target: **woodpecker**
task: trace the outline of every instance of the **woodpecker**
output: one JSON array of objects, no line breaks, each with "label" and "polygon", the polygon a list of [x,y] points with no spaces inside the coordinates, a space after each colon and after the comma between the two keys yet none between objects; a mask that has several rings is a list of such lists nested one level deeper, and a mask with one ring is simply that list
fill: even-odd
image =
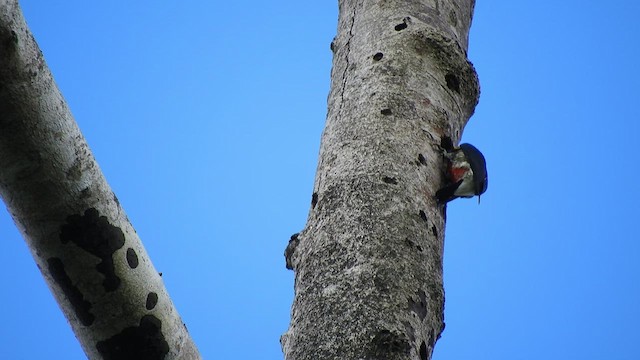
[{"label": "woodpecker", "polygon": [[472,145],[467,143],[462,143],[457,149],[452,146],[446,150],[445,156],[447,160],[447,177],[449,184],[436,192],[436,197],[440,203],[446,203],[459,197],[470,198],[477,195],[479,204],[481,195],[486,191],[488,183],[488,179],[485,159],[483,155],[477,148]]}]

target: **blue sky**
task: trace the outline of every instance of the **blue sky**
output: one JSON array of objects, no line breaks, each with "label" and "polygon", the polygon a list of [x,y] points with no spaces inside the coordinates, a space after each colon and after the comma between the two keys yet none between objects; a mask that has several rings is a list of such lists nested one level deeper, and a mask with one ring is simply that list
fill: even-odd
[{"label": "blue sky", "polygon": [[[96,4],[81,1],[49,2],[22,0],[25,15],[66,98],[104,173],[141,237],[202,354],[209,359],[282,359],[278,338],[287,329],[293,289],[293,273],[285,269],[282,253],[290,235],[300,230],[306,221],[326,107],[331,59],[329,44],[336,32],[337,2],[207,2],[116,1]],[[479,206],[475,200],[457,200],[449,205],[445,249],[446,329],[436,347],[434,360],[639,359],[640,245],[637,233],[640,193],[636,151],[640,126],[638,53],[640,49],[640,3],[620,0],[611,2],[478,0],[471,34],[469,56],[479,74],[482,90],[481,101],[462,138],[482,149],[488,161],[489,187]],[[0,305],[5,316],[0,331],[0,359],[85,358],[5,209],[0,210],[0,235],[5,250],[0,253]]]}]

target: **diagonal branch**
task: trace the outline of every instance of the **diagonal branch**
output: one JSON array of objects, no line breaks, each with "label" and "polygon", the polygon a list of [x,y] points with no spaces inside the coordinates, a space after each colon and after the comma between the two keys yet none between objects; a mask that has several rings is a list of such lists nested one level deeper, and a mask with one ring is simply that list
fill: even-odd
[{"label": "diagonal branch", "polygon": [[153,266],[141,242],[104,177],[54,81],[52,76],[15,0],[1,0],[0,5],[0,194],[29,247],[38,266],[89,359],[200,359],[199,354],[164,286],[162,279]]}]

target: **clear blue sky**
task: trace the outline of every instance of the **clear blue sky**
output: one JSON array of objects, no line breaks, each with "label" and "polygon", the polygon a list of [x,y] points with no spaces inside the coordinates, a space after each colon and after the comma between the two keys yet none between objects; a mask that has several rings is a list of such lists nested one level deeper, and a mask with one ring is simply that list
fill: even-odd
[{"label": "clear blue sky", "polygon": [[[282,254],[290,235],[305,226],[325,114],[331,61],[329,44],[336,30],[337,2],[129,1],[99,2],[22,0],[25,15],[72,110],[109,181],[141,237],[200,350],[207,359],[282,359],[278,338],[287,329],[293,289],[293,273],[285,270]],[[462,138],[483,150],[488,162],[490,185],[479,206],[475,200],[457,200],[449,206],[445,249],[446,329],[436,347],[434,360],[636,360],[640,358],[640,245],[638,233],[640,194],[637,146],[640,126],[638,53],[640,49],[640,3],[632,1],[535,1],[478,0],[471,34],[469,55],[478,70],[482,88],[481,101]],[[85,359],[84,355],[5,210],[0,211],[0,283],[3,324],[0,328],[0,359]]]}]

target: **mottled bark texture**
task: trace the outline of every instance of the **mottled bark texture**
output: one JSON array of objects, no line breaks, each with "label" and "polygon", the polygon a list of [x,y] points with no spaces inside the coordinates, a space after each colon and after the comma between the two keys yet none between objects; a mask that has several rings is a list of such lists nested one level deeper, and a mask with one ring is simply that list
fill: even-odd
[{"label": "mottled bark texture", "polygon": [[198,352],[137,235],[101,172],[59,91],[15,0],[0,0],[0,195],[29,246],[36,262],[89,359],[200,359]]},{"label": "mottled bark texture", "polygon": [[473,112],[479,96],[479,87],[475,70],[466,57],[468,35],[474,4],[474,0],[340,0],[338,33],[331,45],[334,55],[326,126],[323,135],[309,219],[303,231],[293,236],[286,251],[287,265],[295,271],[295,294],[289,330],[280,338],[286,360],[321,359],[422,359],[430,359],[433,348],[443,329],[444,294],[442,272],[445,208],[434,200],[434,193],[445,183],[441,141],[448,137],[458,144],[463,128]]}]

